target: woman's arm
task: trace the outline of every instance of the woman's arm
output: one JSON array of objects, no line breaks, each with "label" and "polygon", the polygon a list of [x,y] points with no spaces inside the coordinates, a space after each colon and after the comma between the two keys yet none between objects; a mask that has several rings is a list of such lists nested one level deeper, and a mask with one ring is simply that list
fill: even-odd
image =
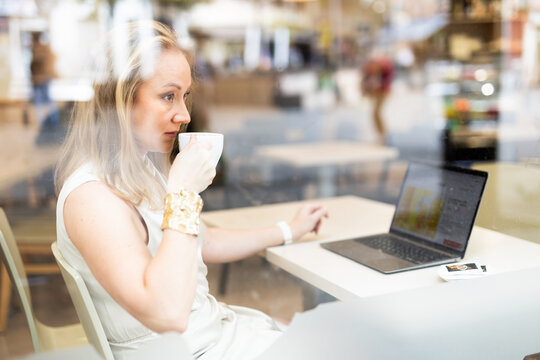
[{"label": "woman's arm", "polygon": [[[202,251],[203,259],[206,263],[221,263],[233,261],[245,258],[254,254],[270,246],[275,246],[283,244],[284,240],[283,233],[277,225],[253,230],[236,230],[217,228],[210,228],[206,230],[204,239],[203,252]],[[308,232],[318,232],[323,217],[329,217],[325,208],[318,204],[309,204],[301,207],[293,220],[288,223],[292,233],[293,242],[298,240]]]},{"label": "woman's arm", "polygon": [[195,292],[197,273],[197,237],[171,230],[164,230],[161,244],[153,259],[146,245],[148,240],[146,229],[134,207],[117,197],[105,184],[98,182],[89,182],[74,190],[68,197],[65,203],[64,212],[65,225],[69,236],[82,255],[96,279],[116,302],[147,327],[157,332],[172,331],[183,332],[186,328]]},{"label": "woman's arm", "polygon": [[[64,220],[69,237],[80,252],[96,279],[117,303],[147,327],[157,332],[173,331],[182,332],[186,330],[196,289],[198,265],[197,254],[197,237],[178,230],[163,229],[162,242],[153,258],[147,247],[148,237],[146,226],[133,205],[117,197],[108,186],[100,182],[89,182],[80,186],[69,195],[64,205]],[[167,185],[167,192],[174,193],[182,189],[198,194],[208,186],[215,175],[215,169],[206,145],[199,143],[195,139],[177,156],[171,168]]]}]

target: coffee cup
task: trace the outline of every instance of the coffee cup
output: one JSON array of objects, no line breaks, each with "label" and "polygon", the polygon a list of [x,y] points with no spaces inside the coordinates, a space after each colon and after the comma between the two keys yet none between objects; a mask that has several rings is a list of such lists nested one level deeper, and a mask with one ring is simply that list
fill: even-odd
[{"label": "coffee cup", "polygon": [[185,132],[178,135],[179,144],[180,152],[186,147],[190,140],[191,136],[196,136],[198,141],[207,142],[211,144],[211,148],[209,150],[213,161],[213,165],[216,166],[221,156],[223,149],[223,144],[224,138],[223,134],[218,133],[202,132]]}]

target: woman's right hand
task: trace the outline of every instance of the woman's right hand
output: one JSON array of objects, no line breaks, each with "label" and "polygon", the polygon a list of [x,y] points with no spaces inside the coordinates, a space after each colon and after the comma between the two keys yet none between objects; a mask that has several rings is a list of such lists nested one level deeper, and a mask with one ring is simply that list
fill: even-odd
[{"label": "woman's right hand", "polygon": [[211,144],[204,142],[198,141],[196,136],[191,136],[189,143],[176,157],[170,169],[167,185],[167,193],[178,192],[181,187],[187,190],[198,194],[206,189],[211,183],[216,174],[215,166],[213,166],[213,162],[209,151]]}]

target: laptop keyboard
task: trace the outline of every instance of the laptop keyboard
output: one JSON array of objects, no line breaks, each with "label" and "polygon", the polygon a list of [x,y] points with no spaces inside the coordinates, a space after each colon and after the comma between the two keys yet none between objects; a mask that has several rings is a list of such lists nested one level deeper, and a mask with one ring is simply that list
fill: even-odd
[{"label": "laptop keyboard", "polygon": [[361,243],[372,248],[381,250],[385,253],[408,261],[417,264],[427,263],[447,259],[447,255],[417,246],[404,241],[400,241],[400,240],[388,235],[382,235],[378,236],[355,240]]}]

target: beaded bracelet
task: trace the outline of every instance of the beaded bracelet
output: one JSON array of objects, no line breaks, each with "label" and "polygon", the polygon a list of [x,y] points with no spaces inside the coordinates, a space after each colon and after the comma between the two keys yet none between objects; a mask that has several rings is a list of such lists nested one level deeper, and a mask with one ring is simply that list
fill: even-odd
[{"label": "beaded bracelet", "polygon": [[203,207],[203,199],[197,194],[182,188],[176,193],[168,193],[165,199],[164,214],[161,229],[170,229],[191,235],[197,236],[199,233],[200,214]]}]

